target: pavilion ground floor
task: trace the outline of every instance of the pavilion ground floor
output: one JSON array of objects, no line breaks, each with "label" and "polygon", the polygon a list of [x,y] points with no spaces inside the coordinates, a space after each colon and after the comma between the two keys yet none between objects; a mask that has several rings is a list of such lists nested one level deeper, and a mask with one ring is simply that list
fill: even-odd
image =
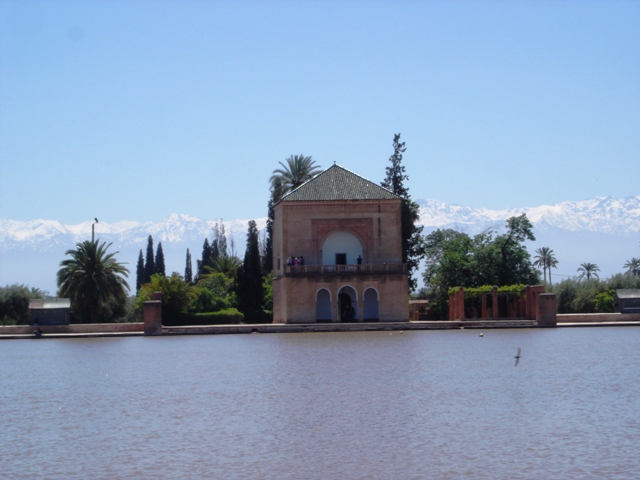
[{"label": "pavilion ground floor", "polygon": [[391,322],[409,322],[409,298],[407,276],[401,273],[371,274],[367,275],[354,273],[347,275],[320,275],[284,276],[274,279],[274,323],[328,323]]}]

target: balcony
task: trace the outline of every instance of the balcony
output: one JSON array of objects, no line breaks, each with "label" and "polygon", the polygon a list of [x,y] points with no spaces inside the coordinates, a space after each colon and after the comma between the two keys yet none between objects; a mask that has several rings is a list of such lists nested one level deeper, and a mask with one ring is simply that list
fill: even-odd
[{"label": "balcony", "polygon": [[294,265],[296,266],[285,265],[284,276],[292,276],[349,275],[395,274],[407,274],[407,264],[400,263],[398,264],[378,264],[356,265]]}]

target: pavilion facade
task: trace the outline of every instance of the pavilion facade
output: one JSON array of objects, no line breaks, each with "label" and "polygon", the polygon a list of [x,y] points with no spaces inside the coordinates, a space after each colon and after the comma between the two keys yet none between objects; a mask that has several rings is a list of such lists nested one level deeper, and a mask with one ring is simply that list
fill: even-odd
[{"label": "pavilion facade", "polygon": [[407,265],[402,262],[401,237],[401,198],[390,191],[336,164],[288,194],[274,207],[273,244],[274,265],[273,296],[274,323],[359,322],[387,321],[387,322],[409,321]]}]

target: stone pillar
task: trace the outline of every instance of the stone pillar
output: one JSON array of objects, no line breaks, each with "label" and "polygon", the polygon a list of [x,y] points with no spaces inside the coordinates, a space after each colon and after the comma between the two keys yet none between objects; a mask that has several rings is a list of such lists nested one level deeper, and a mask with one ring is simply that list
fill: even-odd
[{"label": "stone pillar", "polygon": [[465,309],[464,292],[464,288],[460,286],[458,294],[458,318],[461,320],[465,320]]},{"label": "stone pillar", "polygon": [[499,317],[498,298],[498,287],[493,285],[492,290],[492,315],[493,319],[497,319]]},{"label": "stone pillar", "polygon": [[450,321],[455,320],[455,311],[456,311],[455,307],[456,295],[454,294],[450,294],[449,297],[449,319]]},{"label": "stone pillar", "polygon": [[145,301],[143,305],[144,331],[145,335],[162,335],[162,304],[161,300],[162,296],[161,292],[154,292],[153,296],[153,300]]},{"label": "stone pillar", "polygon": [[537,306],[536,319],[538,322],[538,326],[543,327],[557,327],[556,294],[546,293],[542,293],[537,296]]},{"label": "stone pillar", "polygon": [[488,302],[488,294],[484,293],[481,295],[482,309],[481,318],[484,319],[489,319]]}]

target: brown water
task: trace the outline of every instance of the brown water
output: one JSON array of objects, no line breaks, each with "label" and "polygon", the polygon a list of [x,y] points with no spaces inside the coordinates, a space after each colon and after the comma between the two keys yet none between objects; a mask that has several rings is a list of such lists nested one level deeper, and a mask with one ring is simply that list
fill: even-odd
[{"label": "brown water", "polygon": [[[446,331],[331,333],[174,337],[1,341],[0,347],[1,478],[97,478],[348,479],[504,479],[635,478],[640,470],[637,451],[640,446],[640,327],[617,328],[486,330],[482,339],[477,330]],[[523,348],[520,364],[513,366],[517,347]]]}]

